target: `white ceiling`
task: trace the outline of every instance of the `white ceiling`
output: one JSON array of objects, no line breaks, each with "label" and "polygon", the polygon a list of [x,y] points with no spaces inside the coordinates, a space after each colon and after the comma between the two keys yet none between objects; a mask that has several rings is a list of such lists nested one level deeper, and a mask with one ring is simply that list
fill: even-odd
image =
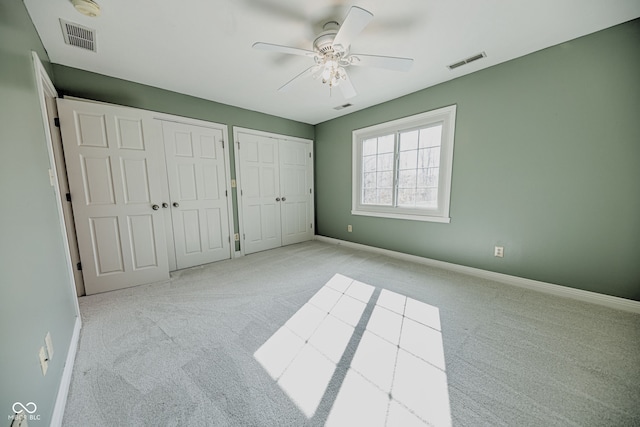
[{"label": "white ceiling", "polygon": [[[640,16],[640,0],[544,0],[528,1],[488,0],[350,0],[201,0],[179,1],[153,0],[97,0],[102,10],[101,17],[89,18],[76,12],[69,0],[24,0],[27,8],[52,62],[299,121],[314,124],[408,94],[463,75],[636,18]],[[352,43],[351,52],[414,58],[413,68],[407,73],[352,66],[347,70],[359,95],[346,101],[338,90],[331,93],[328,87],[310,77],[300,81],[288,92],[277,92],[279,87],[314,63],[310,58],[256,50],[250,47],[258,41],[309,49],[326,20],[342,22],[352,4],[373,12],[373,20]],[[63,39],[59,18],[97,30],[97,53],[66,45]],[[483,51],[488,57],[450,72],[445,66]],[[348,102],[354,106],[337,112],[333,108]]]}]

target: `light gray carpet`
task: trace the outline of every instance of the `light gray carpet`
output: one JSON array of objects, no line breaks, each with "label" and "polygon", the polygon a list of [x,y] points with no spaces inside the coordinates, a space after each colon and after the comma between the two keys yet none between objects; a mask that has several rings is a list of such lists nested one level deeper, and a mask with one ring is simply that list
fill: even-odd
[{"label": "light gray carpet", "polygon": [[[430,411],[414,405],[438,405],[456,426],[627,426],[640,425],[640,316],[406,262],[366,252],[318,242],[309,242],[173,273],[171,281],[80,298],[83,327],[64,419],[64,426],[289,426],[324,425],[327,419],[343,425],[348,423],[331,412],[352,417],[350,425],[392,425],[391,407],[369,399],[398,399],[408,418],[399,424],[428,425]],[[278,331],[292,323],[292,317],[337,273],[370,285],[373,292],[360,317],[356,316],[354,334],[334,337],[348,343],[310,416],[284,379],[277,381],[253,355]],[[439,364],[399,347],[393,387],[401,376],[400,356],[419,363],[414,380],[406,369],[404,382],[416,381],[416,396],[408,396],[395,387],[388,396],[365,381],[364,391],[345,401],[338,394],[355,384],[349,367],[378,360],[382,355],[374,351],[367,358],[365,342],[375,311],[388,291],[437,308],[440,324],[430,329],[418,322],[404,321],[440,340],[444,350],[444,371],[447,386],[439,396],[420,395],[429,385],[418,372],[420,365],[432,370]],[[297,371],[297,379],[313,385],[322,368]]]}]

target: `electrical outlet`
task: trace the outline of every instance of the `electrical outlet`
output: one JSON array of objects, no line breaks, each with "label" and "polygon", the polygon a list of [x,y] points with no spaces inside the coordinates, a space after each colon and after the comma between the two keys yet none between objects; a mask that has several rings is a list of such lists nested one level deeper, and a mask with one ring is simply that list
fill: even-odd
[{"label": "electrical outlet", "polygon": [[39,358],[42,370],[43,376],[46,375],[48,368],[48,356],[44,346],[42,346],[39,350]]},{"label": "electrical outlet", "polygon": [[494,251],[494,256],[497,257],[503,258],[504,256],[504,247],[500,246],[495,246]]},{"label": "electrical outlet", "polygon": [[239,234],[240,233],[235,233],[234,236],[234,240],[236,241],[240,241]]},{"label": "electrical outlet", "polygon": [[45,337],[45,343],[48,356],[48,360],[50,360],[53,358],[54,350],[51,335],[50,331],[49,333],[48,331]]},{"label": "electrical outlet", "polygon": [[347,231],[350,232],[352,232],[352,225],[348,225],[347,227]]},{"label": "electrical outlet", "polygon": [[237,180],[233,179],[231,181],[231,186],[232,188],[236,188],[237,184],[236,185],[236,181]]}]

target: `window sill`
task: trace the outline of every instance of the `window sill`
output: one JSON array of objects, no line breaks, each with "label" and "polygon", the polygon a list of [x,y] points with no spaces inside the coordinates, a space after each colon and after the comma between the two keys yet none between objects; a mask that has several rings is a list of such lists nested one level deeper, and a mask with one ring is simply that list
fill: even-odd
[{"label": "window sill", "polygon": [[394,219],[398,219],[418,221],[427,222],[446,223],[450,223],[451,219],[450,217],[441,217],[424,215],[406,214],[398,213],[380,212],[368,211],[356,210],[352,210],[351,215],[367,216],[387,218]]}]

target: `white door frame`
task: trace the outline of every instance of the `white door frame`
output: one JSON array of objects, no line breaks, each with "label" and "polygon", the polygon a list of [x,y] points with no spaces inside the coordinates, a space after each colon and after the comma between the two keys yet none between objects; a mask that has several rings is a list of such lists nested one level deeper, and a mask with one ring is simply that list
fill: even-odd
[{"label": "white door frame", "polygon": [[[48,98],[57,98],[58,94],[52,82],[42,64],[36,52],[32,52],[32,56],[36,78],[36,82],[44,128],[44,131],[49,158],[51,183],[55,193],[57,203],[58,217],[62,234],[65,257],[70,281],[69,286],[69,290],[72,294],[75,305],[76,316],[80,317],[80,311],[77,299],[78,293],[76,287],[73,260],[72,262],[70,245],[74,245],[77,252],[77,242],[69,242],[67,235],[67,227],[75,227],[74,223],[68,223],[69,218],[65,218],[61,190],[60,192],[61,180],[67,178],[59,176],[54,154],[52,132],[50,125],[53,121],[55,117],[50,117],[47,108],[46,103]],[[77,287],[82,288],[82,294],[84,294],[84,283]]]},{"label": "white door frame", "polygon": [[[243,211],[240,191],[241,187],[240,156],[237,150],[241,150],[241,142],[238,137],[238,133],[248,133],[269,138],[280,140],[287,140],[311,144],[312,162],[311,180],[310,185],[315,193],[313,166],[314,140],[303,138],[257,130],[248,128],[233,126],[234,153],[237,188],[237,200],[239,228],[240,237],[244,235]],[[313,218],[315,214],[315,208],[314,203],[315,195],[311,193],[310,202],[311,213],[313,224],[313,234],[315,234],[315,219]],[[240,240],[240,256],[245,256],[245,247],[242,237]]]}]

